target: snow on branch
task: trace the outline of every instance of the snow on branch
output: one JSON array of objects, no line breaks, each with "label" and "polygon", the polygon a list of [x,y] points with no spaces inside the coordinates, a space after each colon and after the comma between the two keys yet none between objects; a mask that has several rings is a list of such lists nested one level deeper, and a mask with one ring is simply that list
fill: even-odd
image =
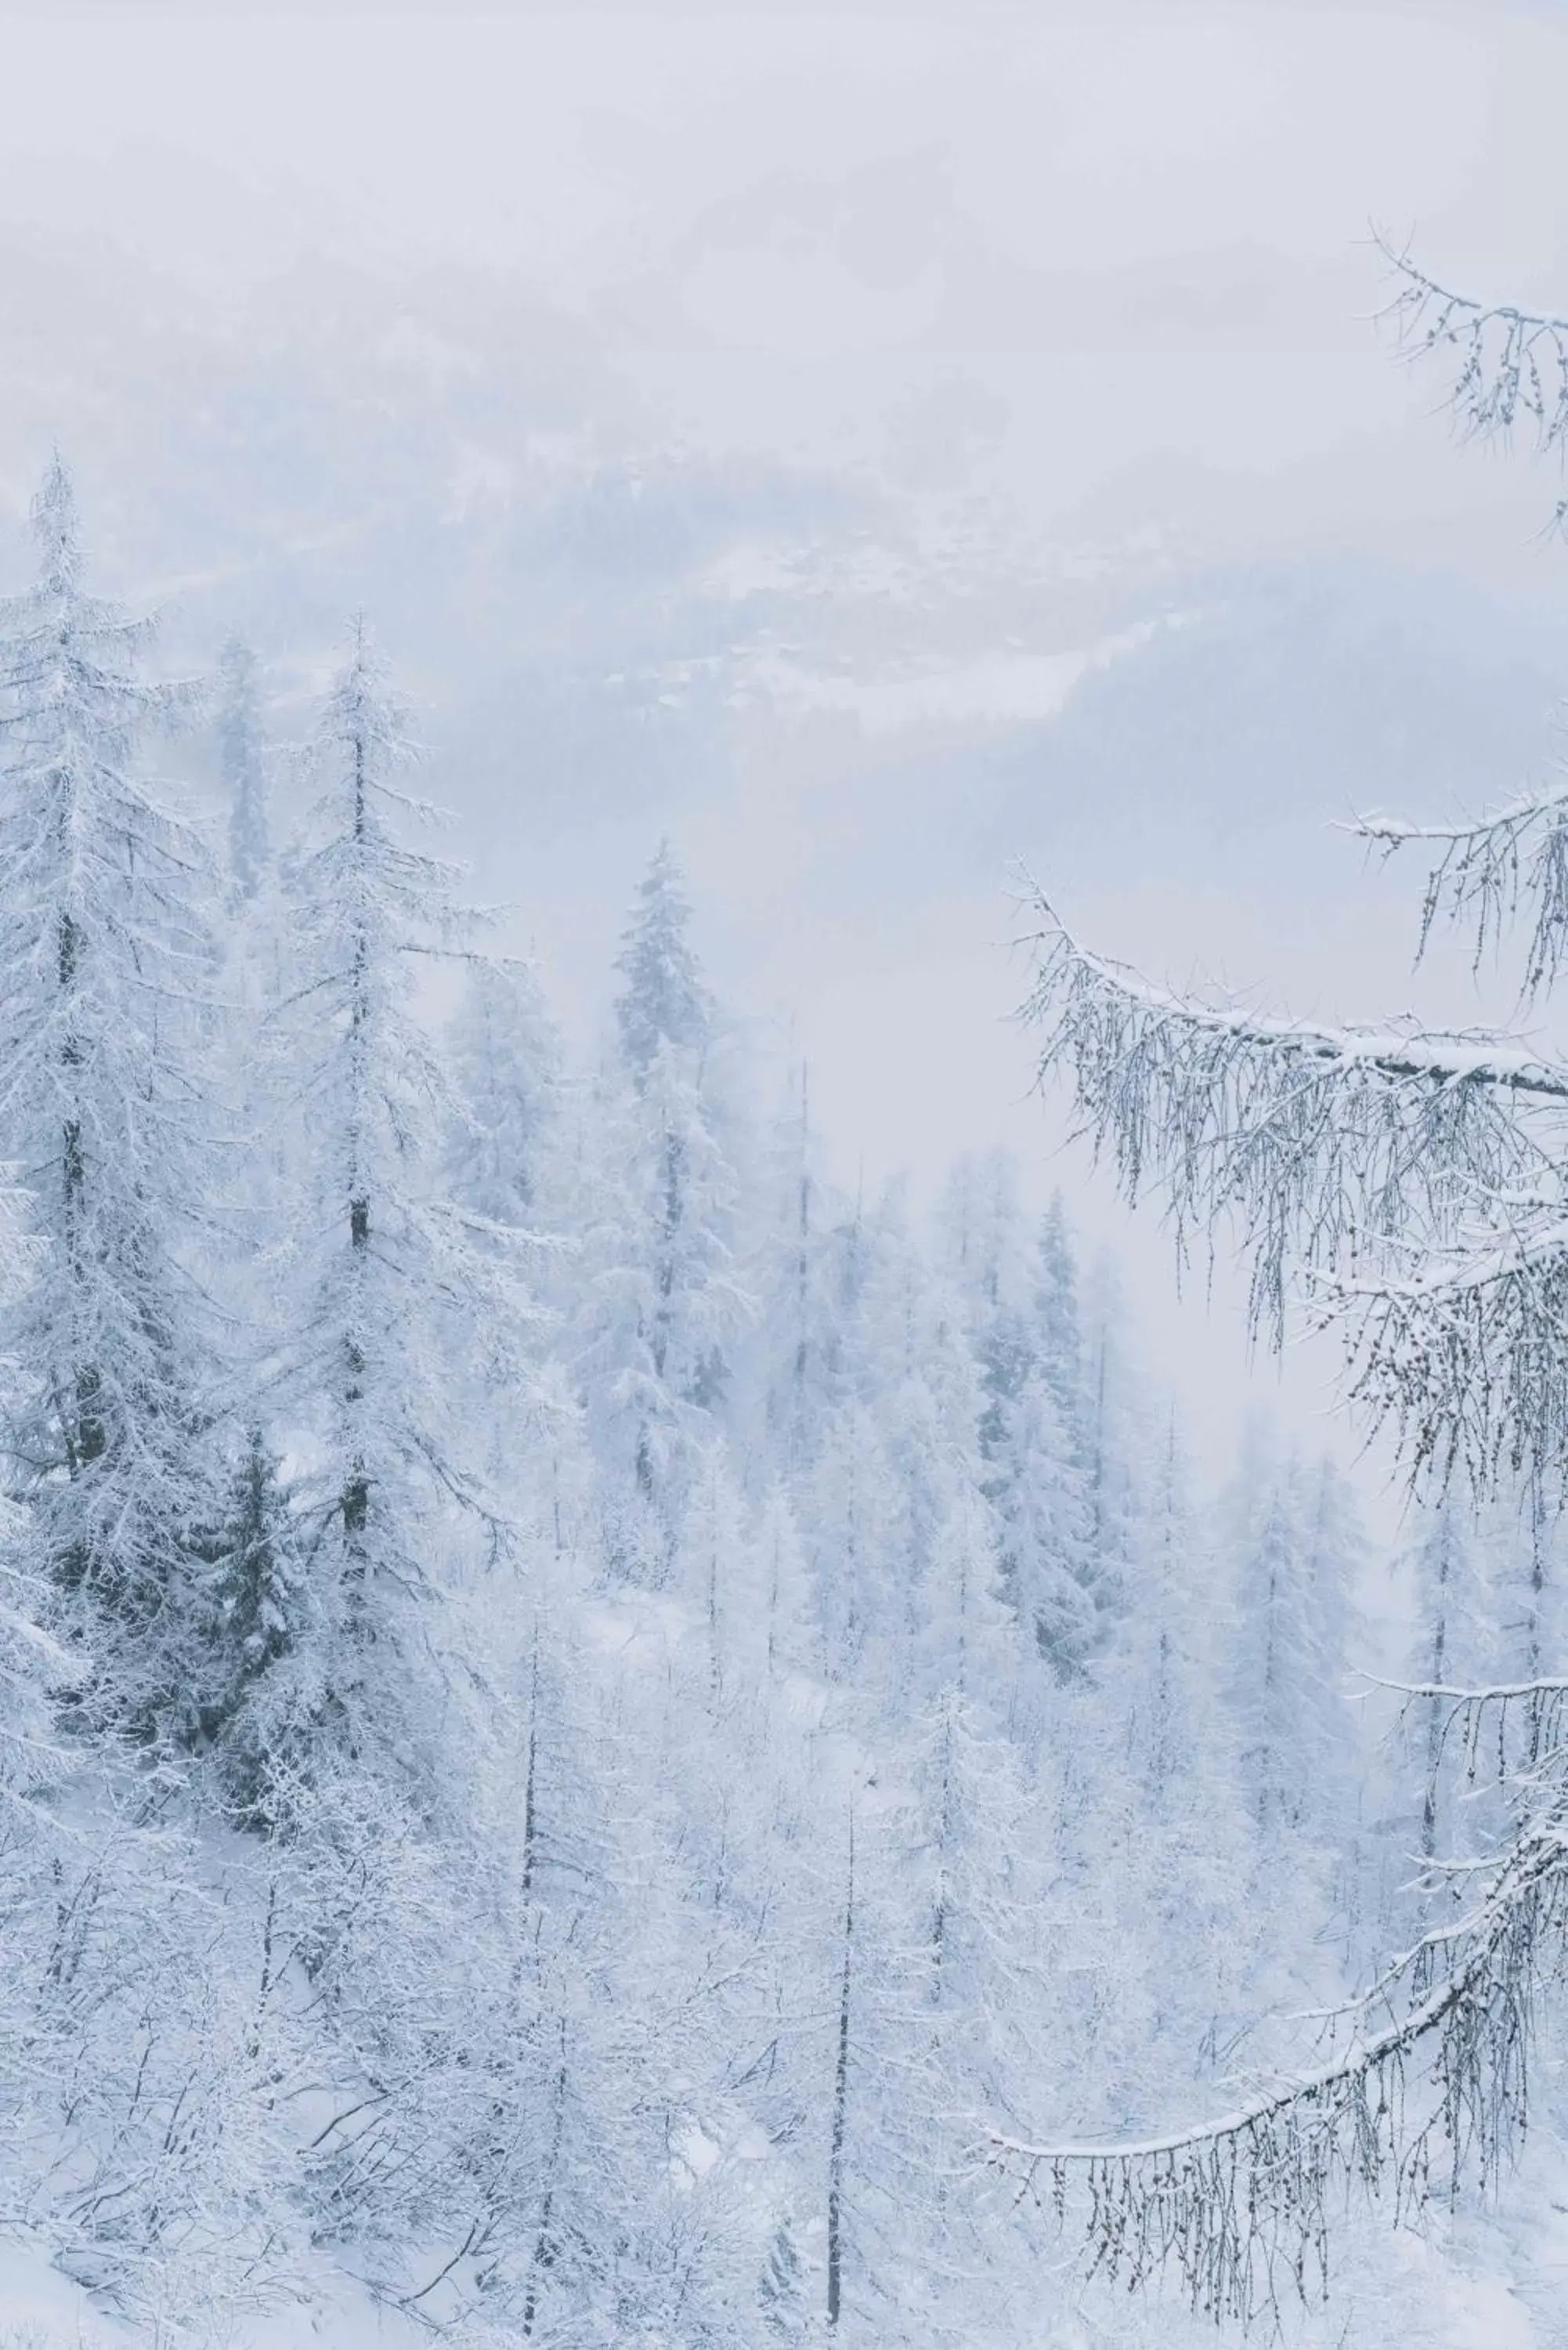
[{"label": "snow on branch", "polygon": [[1458,1752],[1466,1777],[1473,1782],[1479,1774],[1484,1743],[1499,1786],[1512,1783],[1517,1794],[1542,1785],[1568,1762],[1563,1732],[1568,1724],[1568,1679],[1555,1676],[1471,1687],[1437,1682],[1404,1683],[1364,1674],[1363,1679],[1400,1698],[1402,1715],[1419,1706],[1431,1709],[1435,1731],[1429,1749],[1434,1773],[1450,1753]]},{"label": "snow on branch", "polygon": [[1412,357],[1438,356],[1452,364],[1449,404],[1468,434],[1510,434],[1520,421],[1532,427],[1542,452],[1561,448],[1568,440],[1568,318],[1505,304],[1489,306],[1449,290],[1416,267],[1407,253],[1379,237],[1377,241],[1395,275],[1395,289],[1383,312],[1395,329],[1400,350]]},{"label": "snow on branch", "polygon": [[[1476,961],[1516,919],[1521,899],[1533,910],[1525,983],[1531,995],[1557,975],[1568,941],[1568,788],[1558,786],[1523,795],[1493,816],[1455,826],[1413,825],[1375,814],[1353,827],[1388,855],[1410,842],[1425,847],[1436,857],[1424,893],[1419,945],[1424,951],[1438,917],[1473,926]],[[1541,451],[1561,452],[1568,442],[1568,318],[1505,304],[1490,306],[1449,290],[1415,266],[1407,253],[1379,235],[1377,242],[1393,274],[1394,289],[1382,315],[1392,324],[1401,353],[1412,359],[1434,356],[1449,367],[1449,404],[1468,435],[1508,435],[1521,421],[1532,427]],[[1559,529],[1568,524],[1568,499],[1559,499],[1554,518]]]},{"label": "snow on branch", "polygon": [[1396,2218],[1457,2191],[1467,2176],[1485,2189],[1495,2184],[1526,2126],[1529,2053],[1535,1992],[1544,1972],[1561,1964],[1568,1914],[1568,1805],[1561,1793],[1513,1840],[1468,1919],[1423,1941],[1383,1978],[1373,1997],[1391,2011],[1385,2029],[1358,2034],[1324,2067],[1201,2128],[1133,2144],[1033,2144],[993,2134],[990,2158],[1030,2199],[1064,2220],[1070,2198],[1082,2214],[1090,2268],[1137,2288],[1175,2266],[1196,2309],[1216,2320],[1248,2322],[1276,2313],[1288,2297],[1311,2298],[1327,2285],[1327,2229],[1332,2208],[1356,2194],[1373,2199],[1392,2184]]},{"label": "snow on branch", "polygon": [[1251,1257],[1252,1325],[1280,1341],[1290,1266],[1318,1274],[1315,1301],[1324,1319],[1347,1314],[1359,1325],[1376,1313],[1387,1278],[1407,1278],[1426,1250],[1463,1247],[1479,1221],[1495,1253],[1512,1201],[1549,1197],[1552,1133],[1568,1102],[1568,1071],[1493,1034],[1442,1034],[1399,1022],[1377,1030],[1326,1029],[1177,997],[1081,947],[1041,897],[1035,984],[1021,1015],[1041,1033],[1039,1077],[1065,1074],[1096,1148],[1109,1154],[1129,1202],[1154,1182],[1166,1191],[1183,1252],[1192,1229],[1234,1213]]},{"label": "snow on branch", "polygon": [[1473,961],[1478,966],[1490,947],[1495,951],[1519,914],[1521,899],[1530,911],[1530,934],[1526,951],[1525,991],[1532,997],[1558,975],[1568,941],[1568,785],[1521,796],[1491,816],[1452,826],[1417,825],[1374,813],[1351,827],[1387,857],[1409,844],[1428,852],[1434,858],[1424,888],[1417,952],[1424,955],[1438,920],[1472,928]]},{"label": "snow on branch", "polygon": [[1316,1284],[1324,1316],[1351,1322],[1352,1396],[1396,1427],[1412,1470],[1432,1471],[1440,1484],[1461,1470],[1477,1491],[1491,1491],[1502,1471],[1530,1480],[1556,1474],[1568,1447],[1568,1222],[1560,1211],[1543,1217],[1533,1233],[1475,1232],[1408,1279],[1320,1280]]}]

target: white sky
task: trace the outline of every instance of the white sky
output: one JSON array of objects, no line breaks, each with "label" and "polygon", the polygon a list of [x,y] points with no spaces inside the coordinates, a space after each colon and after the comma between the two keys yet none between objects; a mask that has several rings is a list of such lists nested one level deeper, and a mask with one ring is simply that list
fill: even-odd
[{"label": "white sky", "polygon": [[[0,387],[0,491],[14,515],[55,432],[77,459],[112,568],[182,594],[181,626],[199,648],[239,617],[275,660],[318,661],[341,598],[368,601],[427,695],[439,782],[481,847],[486,893],[509,895],[574,996],[593,994],[639,863],[668,821],[693,868],[711,958],[737,1001],[806,1045],[841,1167],[935,1169],[951,1149],[1009,1135],[1038,1163],[1061,1125],[1029,1103],[1002,889],[1010,858],[1025,856],[1114,949],[1181,973],[1204,963],[1342,1011],[1405,1001],[1407,932],[1323,828],[1364,792],[1420,806],[1428,793],[1505,791],[1547,734],[1568,556],[1539,542],[1557,484],[1521,459],[1454,449],[1432,382],[1395,365],[1370,322],[1383,283],[1367,224],[1413,236],[1423,262],[1493,296],[1568,302],[1568,204],[1561,166],[1568,11],[1501,5],[1064,5],[441,12],[1,6],[0,272],[11,277],[12,366]],[[620,466],[614,526],[662,478],[670,512],[531,600],[518,515],[550,511],[558,537],[604,530],[606,466]],[[1169,1359],[1232,1393],[1238,1335],[1156,1315]],[[622,671],[659,686],[670,747],[644,761],[647,729],[607,735]],[[1241,632],[1220,701],[1205,681],[1193,618],[1220,608]],[[566,718],[508,670],[537,660],[542,630],[576,681]],[[1131,1261],[1151,1297],[1168,1295],[1161,1242],[1138,1234]],[[712,538],[697,559],[682,539],[686,478]]]}]

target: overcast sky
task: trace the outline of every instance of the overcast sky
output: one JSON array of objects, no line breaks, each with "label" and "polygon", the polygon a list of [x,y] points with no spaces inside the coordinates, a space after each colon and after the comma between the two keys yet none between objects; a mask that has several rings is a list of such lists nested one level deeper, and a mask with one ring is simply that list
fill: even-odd
[{"label": "overcast sky", "polygon": [[[1448,279],[1496,298],[1568,303],[1568,213],[1560,163],[1568,39],[1563,12],[1504,6],[974,6],[524,11],[0,8],[8,129],[0,151],[0,576],[15,572],[26,496],[53,439],[74,459],[107,577],[169,602],[170,659],[202,661],[238,626],[271,664],[282,727],[297,723],[347,612],[363,602],[422,706],[431,789],[453,804],[485,897],[508,899],[585,1034],[602,1005],[613,939],[640,863],[667,827],[690,865],[706,953],[727,994],[778,1050],[805,1050],[840,1171],[934,1173],[952,1151],[1007,1138],[1103,1232],[1123,1231],[1061,1144],[1061,1115],[1030,1102],[1007,876],[1023,860],[1100,941],[1160,974],[1220,973],[1309,1011],[1377,1012],[1413,999],[1402,895],[1328,827],[1368,800],[1439,813],[1510,793],[1549,755],[1568,610],[1568,551],[1542,536],[1559,484],[1526,454],[1456,447],[1433,380],[1398,364],[1373,317],[1387,290],[1373,223]],[[1162,1243],[1144,1231],[1126,1242],[1169,1361],[1234,1397],[1239,1333],[1168,1312]]]}]

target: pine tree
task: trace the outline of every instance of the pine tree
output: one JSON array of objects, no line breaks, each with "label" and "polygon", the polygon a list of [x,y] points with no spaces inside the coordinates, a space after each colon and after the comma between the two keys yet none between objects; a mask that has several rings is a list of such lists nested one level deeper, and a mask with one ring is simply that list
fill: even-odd
[{"label": "pine tree", "polygon": [[305,1143],[296,1276],[304,1299],[283,1393],[317,1426],[312,1475],[300,1485],[318,1632],[333,1648],[320,1676],[350,1744],[403,1745],[417,1732],[418,1700],[401,1680],[418,1647],[413,1620],[434,1587],[461,1520],[503,1531],[473,1464],[482,1451],[463,1360],[493,1367],[514,1338],[522,1301],[492,1226],[476,1227],[432,1188],[453,1105],[434,1045],[408,1009],[414,958],[440,949],[460,922],[453,868],[402,843],[394,824],[421,813],[392,780],[410,754],[403,719],[362,622],[324,711],[316,749],[324,782],[312,845],[294,866],[292,964],[299,982],[274,1024],[303,1115]]},{"label": "pine tree", "polygon": [[211,1611],[194,1537],[211,1508],[206,1440],[214,1409],[202,1295],[192,1275],[205,1231],[212,1148],[197,1060],[211,962],[202,913],[211,879],[196,834],[136,770],[140,741],[175,717],[184,696],[139,673],[149,628],[88,592],[70,480],[57,457],[32,508],[40,571],[35,586],[0,608],[0,860],[7,878],[0,910],[0,1151],[23,1171],[38,1251],[34,1275],[12,1317],[10,1339],[24,1381],[5,1437],[15,1491],[26,1501],[26,1571],[53,1587],[58,1627],[82,1648],[76,1695],[80,1713],[148,1739],[192,1735],[210,1674]]},{"label": "pine tree", "polygon": [[1348,1570],[1359,1544],[1327,1462],[1309,1473],[1299,1462],[1279,1461],[1261,1427],[1253,1424],[1227,1505],[1231,1524],[1233,1648],[1231,1694],[1239,1731],[1241,1776],[1269,1866],[1293,1839],[1324,1856],[1346,1836],[1349,1737],[1343,1644],[1348,1615]]},{"label": "pine tree", "polygon": [[1000,1585],[1027,1638],[1058,1682],[1082,1674],[1102,1639],[1109,1597],[1105,1557],[1110,1518],[1106,1499],[1112,1478],[1102,1378],[1092,1399],[1085,1397],[1075,1261],[1059,1198],[1041,1224],[1032,1256],[1018,1257],[1006,1225],[993,1216],[990,1252],[995,1295],[979,1322],[977,1339],[987,1400],[979,1429],[986,1462],[984,1484],[998,1524]]},{"label": "pine tree", "polygon": [[752,1240],[745,1264],[748,1283],[759,1301],[754,1329],[742,1354],[742,1399],[749,1460],[772,1461],[787,1481],[808,1474],[842,1394],[842,1337],[838,1318],[839,1259],[846,1213],[824,1176],[821,1140],[811,1121],[809,1072],[804,1063],[791,1076],[787,1095],[764,1139],[752,1217]]},{"label": "pine tree", "polygon": [[535,967],[527,963],[483,961],[469,965],[464,994],[449,1027],[449,1065],[460,1110],[450,1145],[453,1191],[475,1214],[520,1228],[536,1222],[545,1206],[546,1170],[560,1113],[563,1080],[561,1043]]},{"label": "pine tree", "polygon": [[261,1427],[252,1427],[231,1478],[228,1509],[203,1545],[211,1571],[211,1591],[226,1679],[215,1681],[205,1726],[215,1742],[224,1799],[243,1825],[265,1826],[274,1824],[274,1779],[309,1767],[304,1742],[324,1696],[315,1678],[320,1663],[312,1605],[291,1498]]},{"label": "pine tree", "polygon": [[638,891],[639,900],[616,964],[626,984],[615,1005],[625,1060],[639,1090],[646,1087],[659,1055],[672,1049],[701,1061],[714,1036],[714,1007],[688,935],[692,910],[683,893],[683,878],[668,838],[661,840]]},{"label": "pine tree", "polygon": [[590,1276],[579,1336],[580,1364],[596,1444],[611,1475],[612,1545],[624,1570],[658,1581],[668,1571],[690,1472],[728,1401],[731,1342],[751,1310],[734,1271],[738,1180],[727,1151],[729,1116],[717,1087],[715,1014],[687,937],[690,914],[667,844],[655,857],[619,962],[628,984],[617,1005],[625,1086],[610,1085],[603,1104],[598,1198],[585,1245]]}]

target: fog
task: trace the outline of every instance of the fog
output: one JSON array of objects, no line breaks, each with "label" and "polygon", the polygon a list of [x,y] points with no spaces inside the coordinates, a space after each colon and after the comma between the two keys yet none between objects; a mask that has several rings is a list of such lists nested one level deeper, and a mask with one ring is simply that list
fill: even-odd
[{"label": "fog", "polygon": [[[952,1153],[1004,1139],[1123,1253],[1154,1343],[1218,1427],[1251,1388],[1233,1295],[1181,1309],[1156,1218],[1128,1223],[1065,1140],[1061,1105],[1032,1099],[1017,874],[1032,873],[1084,933],[1156,975],[1219,977],[1308,1014],[1464,1007],[1463,972],[1411,977],[1415,907],[1407,876],[1372,872],[1333,824],[1368,804],[1439,815],[1506,796],[1550,758],[1568,557],[1547,530],[1559,486],[1527,452],[1457,446],[1435,377],[1402,364],[1376,315],[1389,290],[1374,226],[1462,288],[1527,301],[1562,294],[1563,220],[1552,165],[1566,31],[1550,10],[1287,6],[514,11],[13,8],[0,18],[10,113],[0,171],[9,363],[0,386],[1,569],[20,577],[25,502],[55,442],[75,464],[92,546],[114,586],[161,602],[168,665],[201,669],[237,627],[269,663],[281,725],[301,718],[352,609],[369,611],[420,707],[429,788],[516,944],[535,943],[573,1025],[593,1033],[630,888],[665,830],[690,868],[703,951],[729,1002],[777,1055],[805,1055],[839,1175],[873,1184],[903,1167],[929,1191]],[[1308,1351],[1286,1409],[1316,1418],[1325,1370]]]},{"label": "fog", "polygon": [[1562,2348],[1568,2253],[1568,1036],[1563,686],[1568,639],[1568,222],[1560,191],[1568,13],[1557,6],[1164,1],[272,8],[0,4],[0,2350],[812,2350]]}]

